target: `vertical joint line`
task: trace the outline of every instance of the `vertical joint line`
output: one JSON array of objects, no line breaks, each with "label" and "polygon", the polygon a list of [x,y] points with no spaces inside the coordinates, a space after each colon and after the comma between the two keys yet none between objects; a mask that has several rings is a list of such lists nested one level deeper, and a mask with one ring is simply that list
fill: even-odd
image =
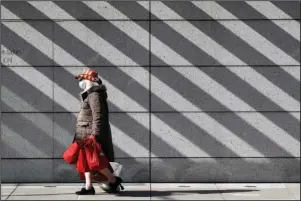
[{"label": "vertical joint line", "polygon": [[[1,14],[2,10],[0,6],[0,50],[2,49],[2,31],[1,33],[2,25],[2,18],[1,16],[2,12]],[[3,78],[2,73],[3,73],[2,70],[2,53],[0,53],[0,72],[1,86],[2,86],[2,79],[3,81],[2,76]],[[0,116],[0,120],[2,123],[2,105],[1,103],[0,108],[1,111]],[[0,140],[0,145],[1,153],[3,149],[3,146],[1,145],[5,144]],[[2,139],[2,126],[0,126],[0,138],[1,139]],[[2,162],[0,165],[1,165],[0,172],[0,177],[2,174]],[[0,93],[2,96],[2,92],[1,89],[2,87],[0,89]],[[1,156],[0,158],[0,163],[1,161]],[[1,0],[0,1],[0,5],[1,5]]]},{"label": "vertical joint line", "polygon": [[152,133],[151,124],[152,126],[151,121],[152,121],[151,118],[152,111],[151,102],[152,102],[151,97],[151,71],[152,67],[151,60],[151,24],[151,0],[149,0],[149,22],[148,20],[149,26],[149,176],[150,194],[150,201],[152,198],[152,187],[151,183],[152,179],[151,161],[151,152],[152,154],[151,145],[151,137]]},{"label": "vertical joint line", "polygon": [[[55,78],[54,80],[55,68],[53,66],[55,65],[54,58],[54,27],[54,21],[51,21],[52,29],[52,65],[53,63],[52,70],[52,109],[52,127],[53,131],[52,136],[53,134],[52,143],[52,156],[54,159],[54,139],[55,134],[54,127],[54,86]],[[54,182],[54,170],[55,164],[54,166],[54,161],[52,158],[52,182]]]}]

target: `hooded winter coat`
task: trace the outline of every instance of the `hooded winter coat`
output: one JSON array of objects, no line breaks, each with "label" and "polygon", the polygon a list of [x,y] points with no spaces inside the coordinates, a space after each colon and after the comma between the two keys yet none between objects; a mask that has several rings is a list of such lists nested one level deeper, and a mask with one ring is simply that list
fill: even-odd
[{"label": "hooded winter coat", "polygon": [[106,155],[110,162],[114,162],[114,151],[113,146],[110,126],[109,121],[109,114],[107,100],[107,95],[106,88],[103,84],[98,86],[94,86],[89,89],[81,94],[81,98],[82,102],[80,111],[77,118],[76,126],[76,130],[74,140],[80,141],[85,139],[91,135],[95,135],[97,142],[100,143],[104,153]]}]

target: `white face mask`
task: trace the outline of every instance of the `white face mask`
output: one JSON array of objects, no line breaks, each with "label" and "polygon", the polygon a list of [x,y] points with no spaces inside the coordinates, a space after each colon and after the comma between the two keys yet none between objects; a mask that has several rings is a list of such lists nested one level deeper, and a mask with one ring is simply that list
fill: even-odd
[{"label": "white face mask", "polygon": [[81,80],[79,83],[79,87],[83,89],[85,89],[86,85],[84,81],[85,80]]}]

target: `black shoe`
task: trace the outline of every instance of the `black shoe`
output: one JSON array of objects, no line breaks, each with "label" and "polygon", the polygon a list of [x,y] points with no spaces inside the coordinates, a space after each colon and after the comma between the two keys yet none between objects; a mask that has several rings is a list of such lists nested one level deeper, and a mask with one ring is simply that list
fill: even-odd
[{"label": "black shoe", "polygon": [[107,191],[106,189],[106,192],[110,193],[110,194],[118,192],[118,190],[117,190],[120,185],[121,190],[124,190],[124,187],[120,184],[122,183],[122,179],[120,177],[116,177],[116,179],[115,183],[109,183],[109,187]]},{"label": "black shoe", "polygon": [[85,189],[87,188],[82,188],[81,191],[77,191],[76,194],[79,195],[95,195],[95,191],[94,187],[92,187],[88,190]]}]

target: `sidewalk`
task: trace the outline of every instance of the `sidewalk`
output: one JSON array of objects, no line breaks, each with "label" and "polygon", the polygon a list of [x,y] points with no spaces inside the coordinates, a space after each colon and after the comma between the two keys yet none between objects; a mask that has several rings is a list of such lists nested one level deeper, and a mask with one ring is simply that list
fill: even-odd
[{"label": "sidewalk", "polygon": [[171,200],[169,199],[178,200],[261,200],[265,199],[276,200],[300,200],[300,183],[294,184],[224,184],[150,184],[146,183],[142,184],[129,183],[124,184],[125,190],[118,195],[110,195],[102,191],[97,184],[94,184],[96,195],[80,196],[74,194],[75,191],[80,190],[83,184],[1,184],[1,200],[9,199],[10,200],[151,200]]}]

